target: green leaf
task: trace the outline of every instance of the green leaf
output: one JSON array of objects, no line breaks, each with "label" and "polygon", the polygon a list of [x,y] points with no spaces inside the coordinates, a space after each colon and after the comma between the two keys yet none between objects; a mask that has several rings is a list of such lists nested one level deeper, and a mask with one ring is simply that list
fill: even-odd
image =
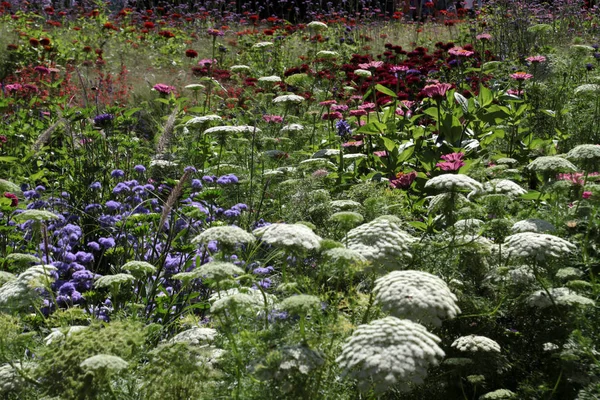
[{"label": "green leaf", "polygon": [[130,117],[137,112],[142,110],[142,108],[138,107],[137,108],[133,108],[129,110],[124,113],[124,116],[128,118]]},{"label": "green leaf", "polygon": [[358,128],[357,133],[374,134],[381,134],[385,132],[386,125],[377,121],[373,121],[373,122],[368,123],[363,126],[359,129]]},{"label": "green leaf", "polygon": [[481,105],[481,107],[485,107],[489,105],[493,102],[493,94],[491,90],[486,87],[482,85],[480,87],[479,98],[479,102]]},{"label": "green leaf", "polygon": [[397,144],[392,140],[386,137],[381,137],[382,140],[385,148],[388,152],[388,153],[392,153],[397,147]]},{"label": "green leaf", "polygon": [[414,144],[413,144],[403,150],[398,157],[397,162],[404,162],[414,155],[415,148]]},{"label": "green leaf", "polygon": [[529,191],[529,192],[524,194],[520,196],[521,199],[526,200],[537,200],[538,198],[543,199],[544,199],[544,196],[540,197],[540,192],[536,191]]},{"label": "green leaf", "polygon": [[469,103],[467,98],[466,98],[461,94],[457,92],[454,92],[454,97],[458,103],[459,103],[462,108],[464,114],[468,114],[469,110]]},{"label": "green leaf", "polygon": [[5,162],[10,163],[15,161],[19,159],[17,157],[7,156],[0,156],[0,162]]},{"label": "green leaf", "polygon": [[390,89],[380,84],[376,84],[375,87],[376,90],[384,94],[393,98],[397,98],[397,95]]}]

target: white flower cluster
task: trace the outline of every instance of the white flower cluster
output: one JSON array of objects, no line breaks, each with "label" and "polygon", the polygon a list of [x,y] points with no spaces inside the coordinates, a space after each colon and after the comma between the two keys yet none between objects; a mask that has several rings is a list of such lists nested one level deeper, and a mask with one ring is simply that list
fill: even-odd
[{"label": "white flower cluster", "polygon": [[247,71],[251,70],[251,67],[247,65],[234,65],[230,67],[230,70],[233,72]]},{"label": "white flower cluster", "polygon": [[26,210],[21,213],[14,216],[12,220],[16,223],[22,223],[31,220],[40,222],[44,221],[55,220],[60,218],[59,216],[51,212],[43,210],[32,209],[30,210]]},{"label": "white flower cluster", "polygon": [[356,251],[354,250],[343,247],[338,247],[327,250],[322,254],[333,263],[349,263],[347,264],[356,263],[367,263],[366,258]]},{"label": "white flower cluster", "polygon": [[130,261],[125,264],[120,268],[131,273],[135,275],[138,274],[142,274],[140,275],[152,273],[156,271],[156,267],[149,263],[144,261],[140,261],[134,260],[135,261]]},{"label": "white flower cluster", "polygon": [[283,371],[291,371],[296,370],[305,375],[309,373],[310,371],[323,365],[325,361],[320,353],[304,346],[287,346],[281,349],[282,359],[283,359],[278,368]]},{"label": "white flower cluster", "polygon": [[12,311],[18,308],[28,305],[38,295],[35,289],[48,286],[53,279],[51,272],[57,269],[51,265],[37,265],[27,269],[15,279],[10,280],[0,287],[0,310],[8,309]]},{"label": "white flower cluster", "polygon": [[268,47],[270,47],[274,45],[274,43],[272,42],[264,41],[266,42],[261,42],[255,43],[252,47],[252,48],[257,49]]},{"label": "white flower cluster", "polygon": [[504,244],[507,253],[510,257],[531,258],[538,260],[544,260],[549,257],[560,257],[569,253],[575,250],[576,246],[565,240],[553,235],[530,232],[522,232],[506,237]]},{"label": "white flower cluster", "polygon": [[454,227],[457,232],[466,233],[474,233],[478,231],[482,227],[484,223],[482,220],[472,218],[470,219],[466,219],[455,222]]},{"label": "white flower cluster", "polygon": [[542,156],[537,158],[528,165],[527,168],[534,171],[539,172],[571,172],[577,170],[576,166],[566,159],[561,157],[555,156]]},{"label": "white flower cluster", "polygon": [[549,307],[553,305],[552,300],[554,300],[555,305],[574,306],[580,305],[583,306],[594,306],[595,304],[594,300],[588,298],[577,294],[566,287],[561,287],[557,288],[552,288],[548,290],[552,299],[549,297],[545,290],[539,290],[530,295],[527,300],[528,306],[535,307],[542,309]]},{"label": "white flower cluster", "polygon": [[318,52],[317,52],[316,56],[320,58],[334,58],[340,55],[339,54],[339,53],[335,51],[322,50]]},{"label": "white flower cluster", "polygon": [[60,328],[51,328],[52,332],[44,338],[44,342],[47,347],[53,343],[57,343],[60,342],[66,338],[70,337],[74,334],[88,329],[88,326],[83,326],[76,325],[68,327],[65,334]]},{"label": "white flower cluster", "polygon": [[315,296],[309,295],[300,294],[291,296],[281,301],[279,305],[279,308],[290,313],[290,314],[295,315],[305,316],[310,314],[316,310],[320,308],[321,302],[319,298]]},{"label": "white flower cluster", "polygon": [[495,341],[485,336],[471,335],[460,337],[454,341],[450,346],[464,352],[493,352],[500,353],[501,349],[500,345]]},{"label": "white flower cluster", "polygon": [[253,230],[253,234],[269,245],[294,250],[307,250],[305,251],[318,250],[320,247],[321,237],[315,234],[310,228],[305,225],[299,224],[293,224],[276,223]]},{"label": "white flower cluster", "polygon": [[232,225],[230,226],[218,226],[209,228],[204,231],[192,239],[192,243],[197,244],[206,245],[211,241],[216,241],[222,246],[233,247],[240,244],[247,244],[255,242],[256,240],[254,236],[243,229]]},{"label": "white flower cluster", "polygon": [[564,267],[566,268],[562,268],[557,271],[555,277],[561,280],[567,281],[568,280],[573,280],[581,278],[584,274],[583,271],[577,268],[569,267]]},{"label": "white flower cluster", "polygon": [[[305,98],[301,96],[292,94],[289,94],[285,95],[281,95],[276,97],[271,101],[276,104],[281,103],[294,103],[298,104],[306,100],[305,99]],[[291,124],[293,125],[297,125],[301,126],[302,125],[296,124]]]},{"label": "white flower cluster", "polygon": [[565,156],[569,159],[583,161],[596,161],[600,160],[600,145],[592,144],[583,144],[575,147],[569,151]]},{"label": "white flower cluster", "polygon": [[427,181],[425,185],[425,189],[435,189],[445,191],[483,191],[483,188],[482,184],[466,175],[462,174],[442,174]]},{"label": "white flower cluster", "polygon": [[514,284],[520,285],[524,285],[529,284],[535,281],[535,276],[532,271],[530,267],[525,265],[524,265],[508,270],[508,275],[511,280]]},{"label": "white flower cluster", "polygon": [[512,399],[516,398],[516,394],[513,392],[507,389],[497,389],[497,390],[490,392],[487,393],[479,397],[479,400],[505,400]]},{"label": "white flower cluster", "polygon": [[483,192],[489,194],[505,194],[512,197],[517,197],[526,193],[528,191],[519,185],[511,180],[505,179],[495,179],[484,183],[483,188]]},{"label": "white flower cluster", "polygon": [[574,89],[574,94],[590,93],[599,92],[600,92],[600,85],[598,84],[582,84]]},{"label": "white flower cluster", "polygon": [[367,77],[371,77],[372,75],[371,71],[370,71],[363,69],[357,69],[353,71],[357,76],[366,78]]},{"label": "white flower cluster", "polygon": [[10,398],[8,393],[13,391],[19,388],[24,382],[18,372],[9,364],[5,364],[0,367],[0,394],[6,395],[6,398]]},{"label": "white flower cluster", "polygon": [[153,159],[149,164],[150,168],[154,167],[161,168],[166,168],[175,167],[179,165],[175,162],[170,161],[166,160],[157,159]]},{"label": "white flower cluster", "polygon": [[211,261],[198,267],[194,271],[198,277],[205,277],[217,281],[221,281],[225,279],[231,278],[235,275],[241,275],[245,272],[241,268],[232,263],[228,262],[215,261]]},{"label": "white flower cluster", "polygon": [[5,271],[0,271],[0,286],[1,286],[10,281],[12,281],[16,279],[16,275],[13,274]]},{"label": "white flower cluster", "polygon": [[329,203],[335,212],[340,211],[357,211],[362,209],[362,205],[358,202],[351,200],[334,200]]},{"label": "white flower cluster", "polygon": [[273,75],[271,76],[259,77],[258,80],[260,82],[271,82],[275,83],[280,82],[282,81],[281,77]]},{"label": "white flower cluster", "polygon": [[119,274],[107,275],[101,277],[96,280],[94,286],[98,288],[108,287],[109,288],[113,286],[120,286],[121,284],[125,284],[133,282],[135,278],[133,275],[129,274],[121,273],[117,273]]},{"label": "white flower cluster", "polygon": [[465,196],[459,193],[448,193],[443,193],[433,196],[428,196],[427,199],[429,199],[428,213],[433,214],[437,213],[441,210],[448,206],[451,206],[455,208],[459,208],[470,202]]},{"label": "white flower cluster", "polygon": [[128,368],[128,363],[120,357],[111,355],[99,354],[88,358],[81,362],[80,367],[85,370],[92,371],[119,371]]},{"label": "white flower cluster", "polygon": [[257,301],[257,298],[245,293],[237,293],[232,295],[220,298],[213,303],[210,310],[214,314],[219,314],[235,310],[239,310],[242,312],[250,312],[260,307],[260,305]]},{"label": "white flower cluster", "polygon": [[217,333],[216,329],[209,328],[193,327],[193,328],[183,331],[173,337],[170,341],[174,343],[178,343],[182,342],[187,343],[194,345],[203,345],[211,343],[216,339]]},{"label": "white flower cluster", "polygon": [[428,331],[424,326],[409,320],[402,320],[392,316],[373,321],[367,325],[360,325],[343,345],[341,354],[337,357],[336,361],[342,369],[344,377],[348,375],[358,380],[358,388],[362,391],[367,391],[373,381],[375,391],[381,393],[396,385],[401,390],[410,390],[409,383],[422,384],[427,374],[427,368],[431,365],[437,365],[439,361],[445,354],[438,345],[440,339]]},{"label": "white flower cluster", "polygon": [[401,264],[403,259],[411,259],[410,246],[414,243],[416,239],[400,228],[400,219],[392,216],[382,216],[368,223],[359,226],[349,231],[347,235],[347,247],[357,252],[373,263],[388,269],[397,269]]},{"label": "white flower cluster", "polygon": [[225,134],[246,133],[252,133],[254,132],[259,133],[262,131],[258,128],[253,126],[229,126],[218,126],[210,128],[204,131],[204,134]]},{"label": "white flower cluster", "polygon": [[460,308],[456,305],[457,298],[450,290],[444,281],[438,277],[429,273],[421,271],[409,270],[405,271],[394,271],[376,280],[374,289],[376,301],[381,305],[383,310],[398,318],[407,318],[428,325],[441,326],[443,319],[452,319],[460,312]]},{"label": "white flower cluster", "polygon": [[512,231],[517,233],[520,232],[534,232],[538,233],[547,232],[552,232],[556,230],[554,225],[544,220],[531,218],[533,219],[528,219],[519,221],[514,224],[511,228]]},{"label": "white flower cluster", "polygon": [[198,91],[205,88],[205,86],[201,84],[197,84],[198,83],[194,84],[189,84],[183,87],[186,89],[194,91]]},{"label": "white flower cluster", "polygon": [[6,256],[5,260],[9,262],[13,262],[19,264],[37,263],[41,262],[41,259],[35,255],[22,253],[12,253],[7,256]]},{"label": "white flower cluster", "polygon": [[308,22],[307,26],[309,29],[318,30],[316,31],[324,30],[328,29],[327,23],[326,25],[325,23],[318,21],[313,21],[309,23]]},{"label": "white flower cluster", "polygon": [[222,120],[221,116],[215,115],[207,115],[205,116],[193,117],[185,123],[185,126],[199,126],[209,122]]},{"label": "white flower cluster", "polygon": [[300,124],[293,123],[283,127],[280,131],[281,133],[298,132],[302,131],[304,130],[304,126]]}]

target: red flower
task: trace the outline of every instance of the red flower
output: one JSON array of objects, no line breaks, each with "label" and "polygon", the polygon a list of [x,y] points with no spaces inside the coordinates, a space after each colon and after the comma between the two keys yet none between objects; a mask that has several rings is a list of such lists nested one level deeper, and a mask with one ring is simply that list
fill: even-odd
[{"label": "red flower", "polygon": [[[51,44],[51,40],[49,38],[45,37],[38,42],[44,46],[49,46]],[[30,38],[30,42],[31,44],[31,40]]]},{"label": "red flower", "polygon": [[390,179],[389,181],[390,187],[398,189],[408,189],[412,184],[417,176],[417,171],[413,171],[409,173],[400,172],[396,175],[395,179]]},{"label": "red flower", "polygon": [[198,57],[198,52],[192,49],[187,49],[185,52],[185,56],[189,58],[194,58]]},{"label": "red flower", "polygon": [[144,21],[143,27],[147,29],[152,29],[156,26],[155,25],[154,23],[150,21],[146,21],[145,23]]},{"label": "red flower", "polygon": [[29,41],[30,45],[34,47],[38,47],[36,46],[40,45],[40,41],[38,39],[34,38],[30,38]]},{"label": "red flower", "polygon": [[17,207],[19,203],[19,201],[17,196],[11,193],[5,192],[4,195],[5,198],[11,199],[11,207]]}]

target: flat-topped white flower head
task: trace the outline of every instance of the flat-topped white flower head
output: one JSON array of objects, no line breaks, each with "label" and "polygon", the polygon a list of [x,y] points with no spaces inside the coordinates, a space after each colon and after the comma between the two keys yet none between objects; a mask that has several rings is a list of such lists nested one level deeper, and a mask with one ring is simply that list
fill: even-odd
[{"label": "flat-topped white flower head", "polygon": [[282,310],[287,311],[292,315],[297,315],[304,316],[309,315],[320,308],[321,302],[319,298],[315,296],[309,295],[300,294],[291,296],[285,299],[280,302],[279,306]]},{"label": "flat-topped white flower head", "polygon": [[282,127],[280,131],[281,133],[300,132],[304,130],[304,126],[300,124],[294,123]]},{"label": "flat-topped white flower head", "polygon": [[272,76],[268,76],[260,77],[258,79],[259,82],[271,82],[275,83],[280,82],[282,81],[281,77],[273,75]]},{"label": "flat-topped white flower head", "polygon": [[336,360],[342,370],[342,375],[351,377],[357,380],[359,390],[367,392],[373,383],[375,392],[383,393],[393,386],[405,391],[410,389],[409,384],[422,384],[427,374],[428,367],[438,365],[440,360],[445,354],[439,346],[440,339],[421,325],[412,321],[399,319],[395,317],[386,317],[358,327],[349,339],[343,344],[341,353]]},{"label": "flat-topped white flower head", "polygon": [[207,116],[202,116],[194,117],[189,120],[185,123],[185,126],[201,126],[209,122],[222,120],[221,116],[215,115],[205,115]]},{"label": "flat-topped white flower head", "polygon": [[218,226],[209,228],[204,231],[192,239],[192,243],[196,244],[205,245],[212,241],[217,241],[219,245],[230,247],[233,247],[237,245],[246,245],[255,242],[256,240],[254,236],[243,229],[236,226],[231,225],[229,226]]},{"label": "flat-topped white flower head", "polygon": [[316,31],[320,31],[328,29],[327,23],[326,25],[325,23],[318,21],[311,21],[311,22],[307,24],[307,27]]},{"label": "flat-topped white flower head", "polygon": [[504,194],[508,195],[512,197],[517,197],[526,193],[528,191],[519,185],[511,180],[505,179],[495,179],[484,183],[483,188],[483,193],[492,194]]},{"label": "flat-topped white flower head", "polygon": [[156,271],[156,267],[149,263],[144,261],[139,261],[133,260],[135,261],[130,261],[125,264],[120,268],[131,273],[134,275],[137,274],[148,274],[152,273]]},{"label": "flat-topped white flower head", "polygon": [[39,222],[47,221],[56,220],[60,218],[59,216],[51,212],[43,210],[32,209],[30,210],[26,210],[21,213],[14,216],[13,221],[17,223],[21,223],[32,220]]},{"label": "flat-topped white flower head", "polygon": [[330,58],[334,58],[340,55],[339,54],[339,53],[335,51],[322,50],[318,52],[317,52],[316,56],[319,58],[326,58],[326,59]]},{"label": "flat-topped white flower head", "polygon": [[234,65],[230,67],[230,69],[232,72],[236,72],[247,71],[251,70],[251,67],[246,65]]},{"label": "flat-topped white flower head", "polygon": [[569,151],[566,155],[567,158],[571,160],[582,161],[589,161],[591,160],[600,161],[600,145],[592,144],[583,144],[575,147]]},{"label": "flat-topped white flower head", "polygon": [[176,343],[183,342],[188,343],[194,345],[203,345],[213,343],[217,336],[217,330],[210,328],[193,327],[193,328],[183,331],[173,337],[170,341]]},{"label": "flat-topped white flower head", "polygon": [[357,69],[353,71],[357,76],[365,78],[373,76],[372,75],[371,71],[363,69]]},{"label": "flat-topped white flower head", "polygon": [[261,42],[255,43],[252,47],[252,48],[257,49],[261,49],[274,46],[274,44],[273,42],[263,41],[265,42]]},{"label": "flat-topped white flower head", "polygon": [[577,171],[577,167],[566,159],[561,157],[555,156],[541,156],[532,161],[527,167],[529,169],[536,172],[546,173],[549,172],[572,172]]},{"label": "flat-topped white flower head", "polygon": [[479,400],[505,400],[516,399],[517,397],[516,393],[513,392],[507,389],[498,389],[491,392],[489,392],[479,397]]},{"label": "flat-topped white flower head", "polygon": [[292,250],[307,250],[305,251],[318,250],[320,247],[321,237],[317,236],[308,226],[301,224],[290,224],[276,223],[253,230],[253,234],[264,242],[273,246],[286,248]]},{"label": "flat-topped white flower head", "polygon": [[561,306],[595,306],[595,301],[584,296],[580,295],[566,287],[560,287],[558,288],[550,288],[548,291],[552,298],[549,297],[545,290],[539,290],[530,295],[527,300],[527,304],[532,307],[536,307],[542,309],[552,306],[554,304]]},{"label": "flat-topped white flower head", "polygon": [[123,284],[127,284],[132,282],[136,278],[130,274],[121,273],[117,273],[119,274],[107,275],[103,276],[97,279],[94,285],[96,288],[111,287],[114,285],[119,286]]},{"label": "flat-topped white flower head", "polygon": [[452,347],[464,352],[491,352],[500,353],[501,349],[500,345],[495,341],[485,336],[471,335],[460,337],[453,342],[451,346]]},{"label": "flat-topped white flower head", "polygon": [[194,270],[200,277],[205,277],[216,281],[220,281],[231,278],[235,275],[241,275],[245,272],[241,268],[232,263],[228,262],[215,261],[211,261],[198,267]]},{"label": "flat-topped white flower head", "polygon": [[204,131],[204,134],[225,134],[246,133],[252,133],[254,132],[259,133],[262,131],[258,128],[253,126],[218,126],[212,127]]},{"label": "flat-topped white flower head", "polygon": [[386,269],[398,269],[402,264],[403,260],[411,259],[410,246],[414,243],[416,239],[402,229],[398,218],[390,216],[382,216],[368,223],[359,226],[349,231],[347,235],[347,247],[356,251],[377,266]]},{"label": "flat-topped white flower head", "polygon": [[293,103],[297,104],[301,103],[306,100],[305,99],[304,97],[297,95],[292,94],[288,94],[284,95],[281,95],[276,97],[271,101],[276,104],[283,103]]},{"label": "flat-topped white flower head", "polygon": [[511,228],[512,232],[518,233],[521,232],[535,232],[539,233],[546,232],[552,232],[556,230],[555,226],[549,222],[540,219],[530,218],[532,219],[527,219],[516,222]]},{"label": "flat-topped white flower head", "polygon": [[405,271],[394,271],[376,280],[374,289],[376,301],[381,305],[383,310],[398,318],[405,318],[428,325],[441,326],[442,320],[454,318],[461,311],[456,304],[457,298],[450,290],[444,281],[434,275],[421,271],[409,270]]},{"label": "flat-topped white flower head", "polygon": [[118,356],[102,354],[99,354],[88,358],[81,362],[80,367],[88,371],[112,371],[116,372],[128,368],[128,363],[124,360]]},{"label": "flat-topped white flower head", "polygon": [[507,254],[511,257],[535,259],[540,261],[549,258],[557,258],[570,253],[576,250],[576,246],[569,242],[563,239],[553,235],[530,232],[522,232],[506,237],[504,244]]},{"label": "flat-topped white flower head", "polygon": [[483,187],[482,184],[466,175],[462,174],[442,174],[427,181],[425,185],[425,189],[432,189],[455,192],[458,191],[482,191]]}]

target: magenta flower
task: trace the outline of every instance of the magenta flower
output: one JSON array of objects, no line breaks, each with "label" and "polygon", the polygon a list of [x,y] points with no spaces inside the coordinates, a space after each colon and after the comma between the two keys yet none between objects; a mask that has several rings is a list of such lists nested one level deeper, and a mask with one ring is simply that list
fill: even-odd
[{"label": "magenta flower", "polygon": [[582,195],[583,199],[588,199],[592,197],[592,192],[590,191],[584,191]]},{"label": "magenta flower", "polygon": [[436,164],[436,168],[437,167],[444,171],[458,171],[461,167],[465,165],[464,160],[463,162],[464,153],[450,153],[452,154],[442,155],[441,159],[445,160],[444,162],[440,162]]},{"label": "magenta flower", "polygon": [[50,71],[47,67],[40,65],[35,67],[34,66],[34,70],[39,73],[42,74],[46,74],[50,73]]},{"label": "magenta flower", "polygon": [[383,66],[384,63],[381,61],[370,61],[372,62],[358,64],[359,68],[367,70],[371,69],[375,69],[380,67]]},{"label": "magenta flower", "polygon": [[492,36],[491,35],[487,33],[482,33],[484,34],[477,35],[476,38],[478,40],[484,41],[488,41],[491,40]]},{"label": "magenta flower", "polygon": [[399,172],[394,179],[389,180],[390,187],[398,189],[408,189],[412,184],[417,176],[417,171],[413,171],[408,173]]},{"label": "magenta flower", "polygon": [[460,57],[470,57],[476,54],[472,51],[464,49],[460,47],[452,47],[448,52],[449,54]]},{"label": "magenta flower", "polygon": [[421,93],[425,96],[431,98],[435,100],[440,100],[445,98],[447,91],[451,89],[453,85],[446,83],[435,83],[437,84],[426,85],[423,89]]},{"label": "magenta flower", "polygon": [[217,29],[210,28],[207,30],[207,34],[214,37],[220,37],[224,36],[224,32],[221,31]]},{"label": "magenta flower", "polygon": [[152,89],[160,93],[165,94],[169,94],[175,91],[175,87],[160,83],[155,85],[154,86]]},{"label": "magenta flower", "polygon": [[516,72],[512,74],[511,73],[510,77],[520,82],[531,79],[534,76],[525,72]]},{"label": "magenta flower", "polygon": [[366,102],[368,103],[363,103],[363,104],[358,106],[359,109],[366,111],[374,111],[376,107],[375,103],[374,103]]},{"label": "magenta flower", "polygon": [[535,56],[531,56],[526,58],[527,61],[533,64],[541,63],[546,61],[546,57],[539,55]]},{"label": "magenta flower", "polygon": [[339,112],[335,111],[337,112],[332,112],[323,114],[322,117],[323,120],[330,120],[343,119],[343,115]]},{"label": "magenta flower", "polygon": [[263,120],[268,123],[282,123],[283,121],[283,117],[276,115],[263,115]]}]

